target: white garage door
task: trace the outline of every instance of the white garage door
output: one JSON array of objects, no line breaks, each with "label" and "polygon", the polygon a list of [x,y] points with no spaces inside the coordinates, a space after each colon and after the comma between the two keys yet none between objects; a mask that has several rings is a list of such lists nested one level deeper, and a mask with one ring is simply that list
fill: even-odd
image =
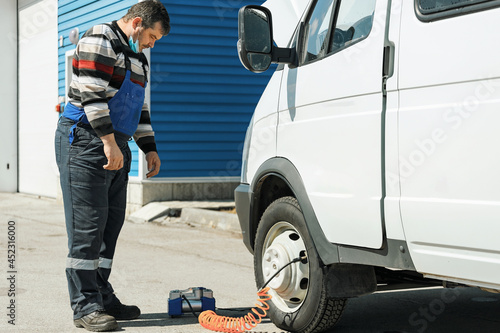
[{"label": "white garage door", "polygon": [[57,4],[57,0],[41,0],[30,4],[19,10],[19,192],[51,197],[56,197],[58,185],[57,177],[58,173],[54,153],[54,136],[58,115],[55,111],[55,107],[58,101],[58,67]]}]

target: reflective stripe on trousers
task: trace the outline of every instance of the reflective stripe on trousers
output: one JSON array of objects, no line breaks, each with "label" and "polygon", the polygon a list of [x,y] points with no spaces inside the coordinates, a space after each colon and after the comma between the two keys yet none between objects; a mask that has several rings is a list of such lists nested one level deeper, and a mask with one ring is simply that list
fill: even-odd
[{"label": "reflective stripe on trousers", "polygon": [[63,196],[69,250],[66,271],[71,304],[75,319],[100,309],[116,300],[113,289],[108,280],[111,270],[117,239],[124,221],[126,204],[126,190],[130,168],[131,156],[127,139],[116,136],[117,142],[124,156],[124,168],[116,171],[103,170],[103,167],[107,162],[102,143],[90,126],[81,124],[75,128],[73,145],[70,145],[68,138],[69,132],[74,122],[64,117],[60,117],[55,139],[56,159],[60,173],[60,179]]},{"label": "reflective stripe on trousers", "polygon": [[99,268],[104,268],[111,269],[113,260],[111,259],[101,258],[94,260],[88,260],[71,258],[67,258],[66,263],[66,268],[74,269],[87,270],[95,270]]}]

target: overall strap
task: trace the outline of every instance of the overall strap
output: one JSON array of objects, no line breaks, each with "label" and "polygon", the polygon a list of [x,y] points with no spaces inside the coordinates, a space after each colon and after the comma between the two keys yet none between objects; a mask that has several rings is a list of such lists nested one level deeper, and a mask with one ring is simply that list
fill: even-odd
[{"label": "overall strap", "polygon": [[[125,48],[124,48],[119,36],[120,36],[120,32],[116,31],[112,24],[106,23],[103,24],[107,26],[113,31],[113,32],[117,37],[117,39],[114,39],[110,40],[112,46],[114,50],[119,50],[119,52],[123,53],[125,61],[126,69],[132,72],[131,63],[130,59]],[[139,59],[142,65],[146,83],[148,81],[147,74],[146,64],[148,63],[146,58],[143,54],[139,54]]]},{"label": "overall strap", "polygon": [[145,77],[145,82],[147,85],[148,79],[148,69],[147,71],[146,66],[149,66],[146,56],[142,53],[139,54],[139,55]]}]

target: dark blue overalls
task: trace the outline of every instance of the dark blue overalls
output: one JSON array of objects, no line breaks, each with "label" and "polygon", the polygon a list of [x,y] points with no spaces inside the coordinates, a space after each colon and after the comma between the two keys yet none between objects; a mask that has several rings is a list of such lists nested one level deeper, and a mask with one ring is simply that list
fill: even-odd
[{"label": "dark blue overalls", "polygon": [[71,305],[74,312],[74,320],[98,310],[102,310],[117,301],[112,287],[108,280],[110,273],[117,240],[125,218],[126,200],[126,193],[131,160],[131,153],[127,143],[137,129],[144,101],[145,88],[131,81],[131,65],[130,60],[124,51],[127,72],[121,87],[114,97],[108,101],[116,141],[124,157],[124,168],[114,171],[102,169],[108,163],[103,148],[103,143],[89,124],[83,109],[77,108],[69,102],[59,121],[55,139],[56,160],[60,171],[60,181],[63,195],[69,252],[66,265],[66,269]]}]

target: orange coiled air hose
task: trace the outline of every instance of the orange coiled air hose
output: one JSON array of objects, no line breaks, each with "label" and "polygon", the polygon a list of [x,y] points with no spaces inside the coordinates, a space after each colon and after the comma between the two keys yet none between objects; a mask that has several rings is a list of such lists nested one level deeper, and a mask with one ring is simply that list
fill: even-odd
[{"label": "orange coiled air hose", "polygon": [[267,287],[256,293],[259,297],[258,301],[261,304],[256,304],[247,315],[237,318],[222,316],[217,315],[214,311],[205,311],[200,314],[198,318],[201,325],[205,328],[217,332],[238,333],[248,331],[254,328],[261,323],[263,317],[267,316],[267,310],[269,310],[269,305],[266,303],[273,297],[267,293],[271,288]]}]

